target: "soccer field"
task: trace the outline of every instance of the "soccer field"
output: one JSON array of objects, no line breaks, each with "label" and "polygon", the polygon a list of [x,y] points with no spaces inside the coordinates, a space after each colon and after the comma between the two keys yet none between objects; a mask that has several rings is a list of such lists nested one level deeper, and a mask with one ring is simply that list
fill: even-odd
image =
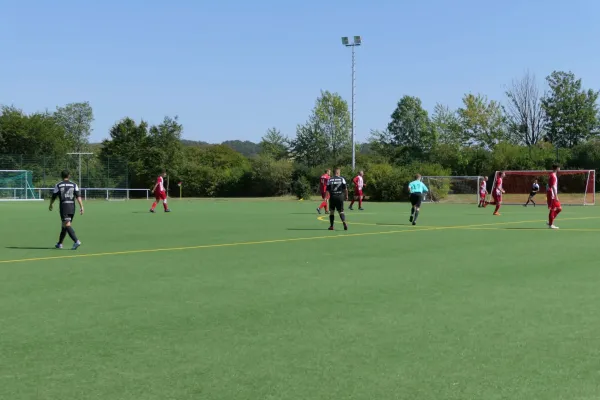
[{"label": "soccer field", "polygon": [[600,268],[597,247],[600,236],[600,209],[596,207],[566,207],[556,221],[560,231],[546,229],[547,207],[504,206],[500,217],[492,217],[493,207],[479,209],[474,205],[424,204],[417,227],[408,225],[409,204],[365,203],[365,211],[347,211],[350,230],[345,233],[337,217],[336,232],[327,231],[329,217],[316,215],[317,202],[254,200],[171,200],[172,213],[148,214],[149,202],[86,202],[86,215],[74,217],[74,227],[83,245],[78,251],[52,249],[60,230],[59,212],[48,212],[48,202],[0,203],[0,398],[9,400],[106,399],[132,400],[243,399],[303,400],[338,399],[388,400],[508,399],[513,400],[600,399]]}]

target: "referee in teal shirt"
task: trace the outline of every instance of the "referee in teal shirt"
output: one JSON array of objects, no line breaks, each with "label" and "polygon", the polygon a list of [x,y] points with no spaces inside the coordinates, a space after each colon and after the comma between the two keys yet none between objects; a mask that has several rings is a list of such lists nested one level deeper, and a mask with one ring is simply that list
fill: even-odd
[{"label": "referee in teal shirt", "polygon": [[418,219],[421,204],[423,198],[423,194],[428,192],[428,188],[426,186],[421,180],[421,175],[416,173],[414,181],[410,182],[408,186],[410,193],[410,201],[412,206],[411,211],[411,215],[408,221],[412,222],[412,225],[416,225],[417,217]]}]

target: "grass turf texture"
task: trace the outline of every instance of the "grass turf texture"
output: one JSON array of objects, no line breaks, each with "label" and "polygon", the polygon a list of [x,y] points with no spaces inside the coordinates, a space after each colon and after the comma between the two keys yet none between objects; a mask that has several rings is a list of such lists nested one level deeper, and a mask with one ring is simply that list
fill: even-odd
[{"label": "grass turf texture", "polygon": [[337,232],[327,232],[328,223],[317,219],[315,202],[239,201],[171,201],[172,214],[148,214],[148,202],[87,202],[85,216],[75,217],[74,226],[84,245],[77,251],[46,249],[54,244],[59,232],[58,212],[47,212],[47,203],[0,203],[0,297],[0,399],[159,399],[413,399],[545,399],[600,399],[600,320],[598,316],[600,278],[596,248],[600,234],[600,210],[595,207],[566,207],[557,221],[561,231],[545,229],[546,207],[504,207],[502,217],[492,217],[493,208],[479,209],[474,205],[423,205],[418,227],[408,226],[409,204],[365,204],[366,212],[348,211],[350,230],[344,233],[338,219]]}]

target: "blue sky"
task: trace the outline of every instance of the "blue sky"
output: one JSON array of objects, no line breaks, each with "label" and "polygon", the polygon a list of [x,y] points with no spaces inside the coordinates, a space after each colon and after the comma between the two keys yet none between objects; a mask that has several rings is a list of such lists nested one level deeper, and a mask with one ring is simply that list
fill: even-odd
[{"label": "blue sky", "polygon": [[321,89],[339,93],[349,101],[351,51],[340,44],[340,36],[362,35],[364,45],[357,49],[357,91],[356,126],[357,140],[366,141],[370,130],[384,128],[399,98],[406,94],[420,97],[430,112],[437,102],[459,108],[464,92],[482,93],[493,99],[504,101],[505,86],[528,70],[536,74],[539,84],[553,70],[572,70],[587,88],[600,89],[600,54],[598,50],[600,2],[591,0],[504,1],[440,0],[404,1],[244,1],[240,0],[202,1],[107,0],[92,2],[65,0],[0,0],[0,104],[12,104],[28,112],[41,111],[71,102],[90,101],[95,113],[93,142],[106,138],[113,123],[126,116],[158,124],[165,115],[178,115],[184,126],[184,138],[212,142],[234,139],[258,141],[267,129],[274,126],[293,137],[296,125],[305,122]]}]

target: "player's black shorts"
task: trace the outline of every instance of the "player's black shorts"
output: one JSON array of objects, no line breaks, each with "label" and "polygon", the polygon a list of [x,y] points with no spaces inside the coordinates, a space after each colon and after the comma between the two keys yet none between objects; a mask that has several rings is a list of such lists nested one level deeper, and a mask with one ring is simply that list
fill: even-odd
[{"label": "player's black shorts", "polygon": [[531,193],[530,191],[530,195],[528,196],[533,197],[535,196],[537,192],[532,191]]},{"label": "player's black shorts", "polygon": [[422,193],[411,193],[410,196],[410,201],[412,206],[420,207],[422,202]]},{"label": "player's black shorts", "polygon": [[344,212],[344,202],[343,198],[334,196],[331,196],[329,200],[329,206],[330,212],[334,212],[336,211],[341,212],[339,213]]},{"label": "player's black shorts", "polygon": [[73,220],[74,216],[74,214],[65,214],[61,213],[60,218],[61,216],[61,221],[65,222],[69,222]]}]

